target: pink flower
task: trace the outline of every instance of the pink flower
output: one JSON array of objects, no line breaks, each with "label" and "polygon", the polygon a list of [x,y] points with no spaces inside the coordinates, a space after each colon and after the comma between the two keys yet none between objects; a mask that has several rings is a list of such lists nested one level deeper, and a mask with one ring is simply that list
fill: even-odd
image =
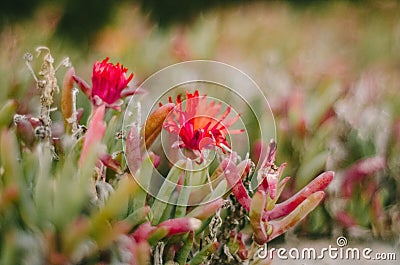
[{"label": "pink flower", "polygon": [[97,61],[93,66],[92,81],[92,88],[82,79],[75,75],[73,77],[82,90],[90,99],[95,106],[105,105],[108,107],[114,108],[119,110],[119,107],[122,103],[121,98],[134,94],[137,90],[127,87],[133,76],[132,72],[127,78],[126,74],[128,70],[118,63],[115,65],[108,62],[109,58],[108,57],[101,62]]},{"label": "pink flower", "polygon": [[[201,150],[206,148],[210,149],[216,147],[220,148],[223,152],[230,151],[230,145],[226,138],[228,134],[236,134],[241,133],[245,130],[227,130],[238,120],[239,115],[228,119],[231,109],[229,105],[224,112],[220,114],[221,104],[214,101],[209,102],[206,95],[200,96],[197,89],[193,94],[186,92],[186,100],[182,100],[181,94],[176,99],[176,106],[171,115],[168,116],[163,126],[168,132],[179,136],[179,140],[173,145],[177,147],[189,149],[195,153],[201,155]],[[169,102],[173,103],[171,97]]]}]

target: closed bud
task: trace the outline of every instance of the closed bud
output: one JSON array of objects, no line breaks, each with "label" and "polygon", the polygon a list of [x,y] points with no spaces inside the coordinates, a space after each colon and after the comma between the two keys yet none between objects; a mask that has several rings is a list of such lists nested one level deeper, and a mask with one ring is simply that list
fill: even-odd
[{"label": "closed bud", "polygon": [[71,132],[71,126],[70,126],[68,121],[72,116],[74,111],[73,100],[73,95],[74,81],[73,76],[75,73],[73,66],[66,72],[63,82],[62,90],[61,103],[61,109],[63,117],[65,127],[67,132]]},{"label": "closed bud", "polygon": [[145,145],[146,149],[148,149],[156,139],[161,132],[163,125],[164,121],[168,115],[175,106],[176,105],[172,103],[168,103],[160,107],[151,114],[150,115],[145,123],[144,127],[142,128],[142,132],[141,132],[144,137]]}]

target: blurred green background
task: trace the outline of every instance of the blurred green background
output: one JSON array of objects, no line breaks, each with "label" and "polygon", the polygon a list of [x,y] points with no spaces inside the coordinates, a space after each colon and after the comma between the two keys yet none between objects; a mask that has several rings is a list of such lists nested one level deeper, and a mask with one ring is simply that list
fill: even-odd
[{"label": "blurred green background", "polygon": [[[376,237],[391,240],[396,239],[400,233],[400,160],[399,156],[400,144],[400,3],[396,1],[210,1],[122,1],[91,0],[83,1],[37,1],[3,1],[0,5],[1,28],[0,41],[1,103],[10,98],[18,99],[20,105],[18,113],[36,113],[37,100],[31,98],[35,93],[34,84],[23,59],[24,53],[42,45],[49,46],[57,62],[68,55],[78,74],[89,81],[93,62],[109,56],[113,62],[119,61],[135,73],[135,82],[139,83],[156,71],[173,63],[193,59],[210,59],[224,62],[239,68],[251,76],[266,94],[276,118],[278,139],[278,163],[289,162],[285,174],[294,177],[287,197],[324,170],[337,171],[335,182],[331,185],[328,198],[298,229],[299,233],[318,236],[348,233],[350,236],[362,238]],[[366,169],[354,177],[350,169],[368,157],[383,157],[386,163],[385,169]],[[353,192],[350,197],[342,193],[346,184],[350,185]],[[60,71],[59,81],[64,73]]]}]

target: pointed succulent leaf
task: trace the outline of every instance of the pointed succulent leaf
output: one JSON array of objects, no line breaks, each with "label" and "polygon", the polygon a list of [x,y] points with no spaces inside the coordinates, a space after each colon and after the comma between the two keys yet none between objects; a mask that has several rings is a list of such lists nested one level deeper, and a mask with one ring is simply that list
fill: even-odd
[{"label": "pointed succulent leaf", "polygon": [[145,94],[146,92],[147,91],[140,87],[128,87],[124,89],[121,92],[121,96],[122,98],[138,94]]},{"label": "pointed succulent leaf", "polygon": [[290,177],[285,177],[284,179],[279,182],[276,197],[273,199],[272,200],[269,196],[267,199],[266,210],[268,211],[272,210],[275,206],[275,205],[286,185],[286,184],[290,179]]},{"label": "pointed succulent leaf", "polygon": [[91,88],[89,84],[77,75],[73,74],[72,77],[77,84],[85,95],[89,97],[91,97]]},{"label": "pointed succulent leaf", "polygon": [[135,180],[139,183],[140,186],[136,194],[134,195],[133,200],[133,209],[135,210],[144,207],[146,204],[147,191],[148,191],[154,167],[152,162],[151,157],[146,157],[143,161],[141,166],[140,171],[137,172],[135,176]]},{"label": "pointed succulent leaf", "polygon": [[203,264],[204,260],[205,262],[207,258],[218,249],[219,245],[220,245],[219,242],[214,242],[207,245],[193,256],[193,257],[188,264],[191,265],[198,265]]},{"label": "pointed succulent leaf", "polygon": [[156,226],[158,227],[156,228],[165,228],[168,232],[167,236],[170,236],[183,233],[187,233],[188,232],[197,230],[201,226],[201,222],[199,219],[187,217],[182,217],[184,218],[180,218],[170,219],[165,221]]},{"label": "pointed succulent leaf", "polygon": [[175,212],[175,218],[182,217],[186,215],[187,207],[191,193],[192,189],[192,180],[195,176],[194,172],[193,171],[193,167],[192,163],[189,159],[186,164],[185,172],[184,173],[183,178],[184,176],[184,181],[183,185],[180,186],[179,192],[176,209]]},{"label": "pointed succulent leaf", "polygon": [[193,217],[201,220],[205,220],[213,215],[217,212],[217,210],[221,208],[224,203],[224,200],[221,198],[219,198],[209,203],[202,205],[200,205],[193,209],[193,210],[185,216],[189,217]]},{"label": "pointed succulent leaf", "polygon": [[142,161],[142,155],[140,147],[140,136],[138,130],[136,126],[132,126],[129,131],[126,140],[125,150],[125,154],[127,161],[128,166],[132,174],[136,174],[136,173],[140,168]]},{"label": "pointed succulent leaf", "polygon": [[121,166],[119,162],[114,159],[113,159],[111,155],[107,153],[102,153],[104,154],[100,154],[99,157],[100,161],[107,167],[111,169],[115,172],[119,174],[122,174],[123,172],[121,168]]},{"label": "pointed succulent leaf", "polygon": [[177,162],[177,165],[174,165],[169,172],[159,191],[155,200],[152,206],[151,211],[153,215],[152,224],[155,225],[159,223],[167,206],[167,202],[169,202],[173,192],[175,189],[179,180],[183,173],[182,169],[185,165],[185,161],[183,160]]},{"label": "pointed succulent leaf", "polygon": [[272,232],[270,236],[269,234],[268,241],[269,241],[284,233],[289,229],[293,227],[297,224],[303,219],[316,207],[317,207],[324,197],[324,191],[317,191],[309,196],[299,205],[285,217],[279,220],[270,221],[269,223],[272,227]]},{"label": "pointed succulent leaf", "polygon": [[141,208],[136,210],[123,220],[126,222],[128,222],[134,227],[141,224],[146,221],[146,219],[150,211],[150,207],[149,206],[145,206]]},{"label": "pointed succulent leaf", "polygon": [[172,103],[168,103],[160,107],[150,114],[143,127],[142,130],[141,134],[143,135],[146,149],[148,149],[156,139],[161,132],[163,125],[164,121],[168,115],[173,109],[176,105]]},{"label": "pointed succulent leaf", "polygon": [[135,244],[135,247],[134,256],[136,259],[136,263],[131,263],[134,265],[145,265],[150,264],[150,258],[151,248],[149,244],[147,242],[143,241],[144,242],[139,242]]},{"label": "pointed succulent leaf", "polygon": [[237,167],[232,161],[227,158],[223,160],[221,164],[224,174],[233,194],[242,206],[248,211],[250,210],[251,200],[251,199],[241,179],[241,176],[239,171]]},{"label": "pointed succulent leaf", "polygon": [[291,212],[306,199],[315,192],[324,190],[329,184],[332,180],[334,176],[334,172],[329,171],[321,174],[300,191],[287,200],[281,203],[275,205],[274,209],[264,214],[264,220],[271,220],[279,218],[287,215]]},{"label": "pointed succulent leaf", "polygon": [[147,243],[147,238],[148,240],[150,234],[156,229],[154,226],[152,226],[150,222],[146,222],[142,224],[131,234],[131,237],[137,242],[141,242],[146,241]]},{"label": "pointed succulent leaf", "polygon": [[105,107],[104,105],[97,107],[90,122],[88,130],[85,136],[81,154],[79,161],[79,165],[81,168],[86,159],[90,149],[95,148],[96,148],[101,141],[104,135],[106,127],[106,125],[104,121]]},{"label": "pointed succulent leaf", "polygon": [[104,225],[104,223],[111,219],[117,219],[122,210],[123,211],[127,204],[129,196],[136,192],[138,188],[137,184],[134,180],[132,176],[127,173],[120,182],[114,193],[112,194],[106,202],[103,208],[99,209],[99,211],[91,218],[92,226],[92,231],[96,231],[97,227]]},{"label": "pointed succulent leaf", "polygon": [[179,265],[185,265],[186,263],[193,246],[194,238],[194,232],[189,232],[184,238],[182,247],[180,248],[176,254],[176,261],[177,261]]},{"label": "pointed succulent leaf", "polygon": [[69,68],[64,77],[62,89],[61,102],[61,111],[63,116],[64,124],[65,128],[69,128],[65,131],[70,131],[71,129],[69,125],[68,119],[72,117],[74,109],[73,102],[73,97],[74,81],[73,76],[75,73],[73,66]]},{"label": "pointed succulent leaf", "polygon": [[250,218],[250,223],[252,227],[254,234],[254,239],[257,244],[262,245],[267,242],[268,238],[267,231],[266,233],[264,221],[263,223],[262,218],[262,217],[265,207],[266,201],[266,197],[267,197],[264,191],[262,190],[258,190],[254,195],[252,199],[249,216]]},{"label": "pointed succulent leaf", "polygon": [[22,117],[21,119],[18,119],[18,122],[14,117],[14,123],[16,124],[17,132],[18,137],[28,146],[31,147],[35,141],[36,139],[35,132],[34,134],[34,129],[32,125],[26,117]]}]

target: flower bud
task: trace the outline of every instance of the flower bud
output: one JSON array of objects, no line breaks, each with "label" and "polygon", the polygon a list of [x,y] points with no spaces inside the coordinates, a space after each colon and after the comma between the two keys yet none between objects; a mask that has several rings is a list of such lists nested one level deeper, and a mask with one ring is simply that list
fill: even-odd
[{"label": "flower bud", "polygon": [[71,126],[69,126],[69,124],[68,120],[72,117],[74,109],[73,103],[73,94],[72,96],[74,85],[74,81],[73,76],[75,72],[73,67],[69,68],[65,75],[63,82],[61,100],[61,109],[66,130],[66,131],[70,132],[71,130]]},{"label": "flower bud", "polygon": [[148,149],[156,139],[161,132],[163,125],[164,121],[170,112],[174,107],[175,106],[173,103],[169,103],[162,106],[157,109],[151,114],[150,115],[146,121],[141,133],[144,137],[145,145],[146,149]]}]

